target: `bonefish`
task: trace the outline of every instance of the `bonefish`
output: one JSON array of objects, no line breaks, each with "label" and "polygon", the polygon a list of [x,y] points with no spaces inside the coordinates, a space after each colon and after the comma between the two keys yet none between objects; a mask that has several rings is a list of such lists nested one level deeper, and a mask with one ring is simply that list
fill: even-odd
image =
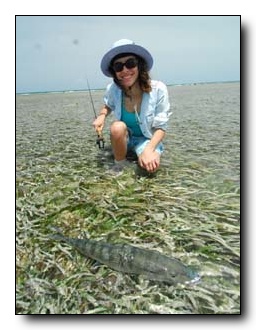
[{"label": "bonefish", "polygon": [[141,275],[145,278],[151,280],[165,282],[169,284],[185,283],[186,284],[194,284],[200,282],[200,275],[188,266],[185,265],[180,261],[162,254],[158,251],[139,248],[132,245],[120,243],[113,244],[106,242],[87,239],[81,239],[66,237],[60,233],[50,236],[57,240],[64,241],[78,250],[83,255],[106,265],[114,270],[126,273]]}]

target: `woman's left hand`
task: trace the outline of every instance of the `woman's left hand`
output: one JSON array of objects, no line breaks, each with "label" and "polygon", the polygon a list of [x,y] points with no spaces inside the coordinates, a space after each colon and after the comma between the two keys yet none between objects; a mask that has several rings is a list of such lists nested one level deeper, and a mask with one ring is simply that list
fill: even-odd
[{"label": "woman's left hand", "polygon": [[145,149],[142,153],[138,158],[138,162],[141,167],[145,169],[149,172],[151,173],[155,172],[158,168],[160,164],[160,156],[158,152],[153,150],[150,150],[146,148]]}]

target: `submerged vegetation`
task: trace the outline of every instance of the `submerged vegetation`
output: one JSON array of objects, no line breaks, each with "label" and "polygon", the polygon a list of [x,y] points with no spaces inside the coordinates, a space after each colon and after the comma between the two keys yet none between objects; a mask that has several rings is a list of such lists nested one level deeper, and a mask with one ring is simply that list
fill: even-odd
[{"label": "submerged vegetation", "polygon": [[[116,179],[105,173],[112,161],[108,142],[105,150],[100,150],[95,146],[96,136],[91,126],[93,116],[88,92],[75,93],[18,95],[16,115],[16,276],[16,314],[240,314],[240,124],[239,83],[173,87],[169,88],[173,111],[169,133],[166,138],[162,166],[156,175],[148,177],[139,173],[135,163]],[[143,279],[139,276],[121,273],[87,259],[65,243],[52,240],[50,226],[58,227],[67,236],[126,243],[143,248],[155,250],[175,258],[196,269],[201,276],[201,282],[197,285],[180,284],[173,286]],[[92,92],[96,108],[100,107],[103,91]],[[109,139],[105,128],[105,140]]]}]

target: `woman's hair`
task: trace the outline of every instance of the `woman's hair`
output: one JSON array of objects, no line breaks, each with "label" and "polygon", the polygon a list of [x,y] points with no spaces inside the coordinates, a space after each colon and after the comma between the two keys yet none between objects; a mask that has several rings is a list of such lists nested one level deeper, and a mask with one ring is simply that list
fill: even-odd
[{"label": "woman's hair", "polygon": [[138,72],[139,70],[138,80],[140,87],[141,88],[143,92],[149,93],[152,90],[150,82],[151,80],[148,70],[147,65],[144,59],[139,56],[135,54],[129,53],[125,53],[127,54],[120,54],[114,58],[111,62],[109,70],[111,73],[115,82],[122,90],[123,88],[119,81],[117,80],[116,75],[112,67],[112,65],[116,59],[120,58],[125,56],[132,55],[136,57],[138,61]]}]

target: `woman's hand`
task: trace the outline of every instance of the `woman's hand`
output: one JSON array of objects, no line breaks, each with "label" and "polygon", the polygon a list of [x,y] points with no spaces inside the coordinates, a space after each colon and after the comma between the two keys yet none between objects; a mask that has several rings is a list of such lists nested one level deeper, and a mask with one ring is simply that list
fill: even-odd
[{"label": "woman's hand", "polygon": [[160,156],[158,152],[153,150],[149,149],[146,147],[145,149],[138,158],[138,162],[141,167],[145,169],[149,172],[152,173],[156,171],[159,168],[160,164]]},{"label": "woman's hand", "polygon": [[96,132],[100,134],[102,131],[104,127],[105,119],[106,115],[105,117],[105,114],[101,114],[93,121],[93,125],[94,127]]},{"label": "woman's hand", "polygon": [[138,162],[141,167],[145,169],[149,172],[152,173],[156,171],[159,168],[160,164],[160,154],[155,150],[157,146],[163,139],[165,135],[165,131],[161,129],[157,129],[154,133],[148,144],[146,146],[144,150],[138,158]]}]

